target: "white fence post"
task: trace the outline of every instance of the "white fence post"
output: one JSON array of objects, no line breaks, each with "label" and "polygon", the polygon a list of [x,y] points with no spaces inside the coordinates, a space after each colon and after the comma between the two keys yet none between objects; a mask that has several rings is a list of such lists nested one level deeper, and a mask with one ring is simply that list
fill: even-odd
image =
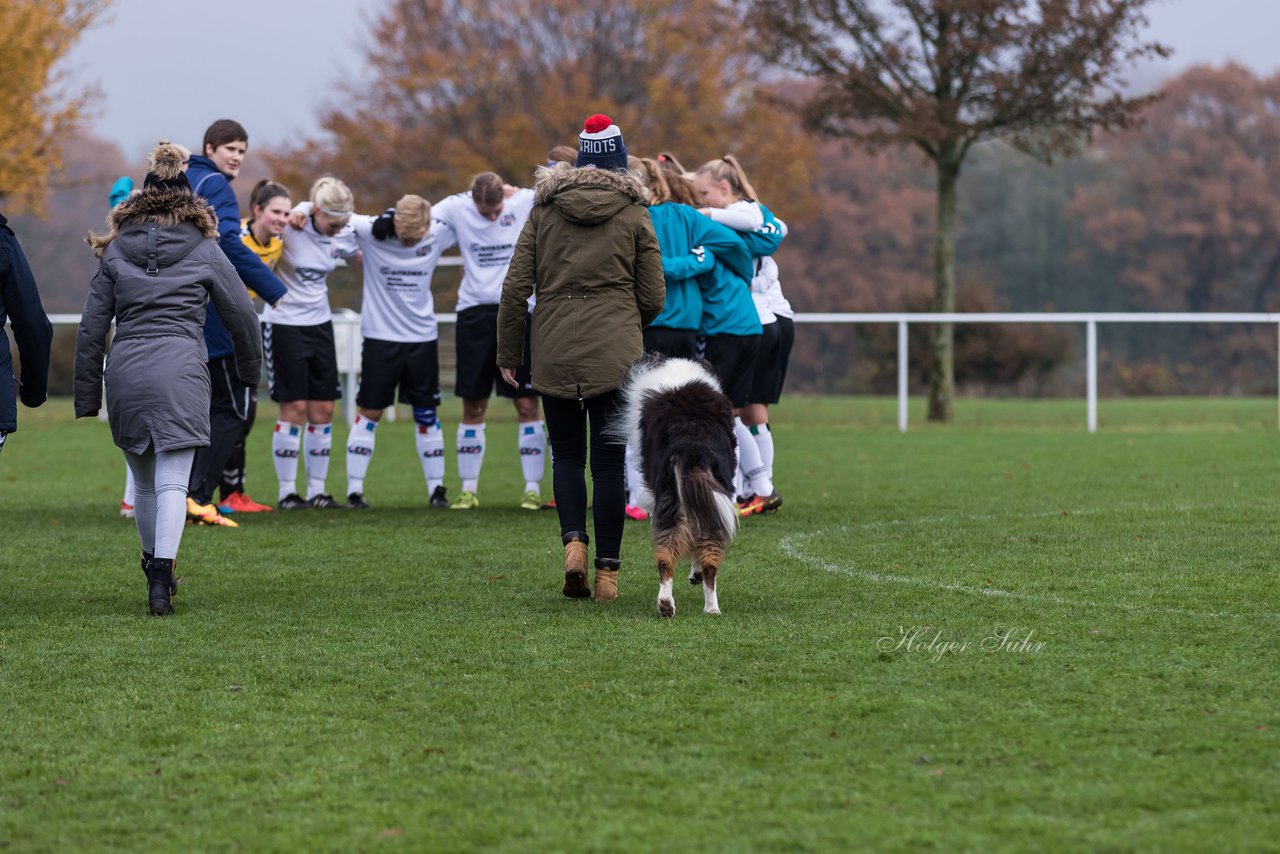
[{"label": "white fence post", "polygon": [[908,322],[902,318],[898,323],[898,423],[900,432],[907,433],[908,425],[908,389],[909,367],[908,344]]},{"label": "white fence post", "polygon": [[1097,321],[1090,318],[1086,323],[1087,329],[1087,360],[1086,364],[1087,378],[1087,428],[1089,433],[1096,433],[1097,429]]}]

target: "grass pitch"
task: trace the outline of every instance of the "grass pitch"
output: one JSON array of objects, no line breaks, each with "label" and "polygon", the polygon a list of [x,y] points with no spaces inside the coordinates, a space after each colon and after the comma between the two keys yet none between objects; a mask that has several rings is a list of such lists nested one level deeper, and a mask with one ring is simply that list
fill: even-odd
[{"label": "grass pitch", "polygon": [[[1102,402],[1102,431],[1086,435],[1082,403],[962,401],[956,425],[930,428],[914,406],[912,433],[897,434],[893,400],[788,399],[775,414],[781,513],[747,521],[721,574],[721,618],[702,615],[700,590],[678,584],[676,618],[659,620],[645,524],[627,523],[620,599],[606,607],[559,597],[561,551],[554,514],[521,512],[515,429],[509,409],[495,402],[479,512],[430,511],[406,421],[382,426],[365,494],[376,510],[244,517],[241,530],[186,529],[174,618],[148,618],[134,529],[116,516],[124,468],[102,422],[71,422],[66,400],[28,412],[0,458],[0,849],[569,850],[1269,849],[1280,836],[1280,672],[1276,658],[1280,473],[1274,400]],[[274,494],[267,406],[251,441],[251,492],[263,500]],[[340,428],[329,485],[345,491]]]}]

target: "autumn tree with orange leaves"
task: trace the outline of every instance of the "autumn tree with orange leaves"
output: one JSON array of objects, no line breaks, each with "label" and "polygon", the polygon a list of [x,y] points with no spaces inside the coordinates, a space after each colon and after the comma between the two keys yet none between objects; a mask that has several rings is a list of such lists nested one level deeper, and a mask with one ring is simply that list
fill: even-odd
[{"label": "autumn tree with orange leaves", "polygon": [[[955,312],[957,188],[961,169],[972,146],[986,139],[1004,139],[1046,156],[1079,146],[1093,129],[1127,128],[1150,99],[1125,97],[1120,69],[1138,60],[1169,53],[1161,44],[1139,42],[1147,0],[743,0],[761,55],[784,68],[821,83],[818,92],[800,106],[806,125],[822,133],[855,139],[872,146],[911,144],[923,151],[936,167],[936,233],[934,247],[934,311]],[[928,419],[945,422],[952,417],[954,385],[952,325],[938,324],[933,337]]]},{"label": "autumn tree with orange leaves", "polygon": [[[1163,97],[1140,128],[1101,139],[1095,154],[1110,178],[1078,189],[1068,209],[1090,240],[1077,260],[1094,267],[1107,263],[1115,265],[1117,281],[1138,309],[1201,312],[1263,312],[1280,310],[1280,165],[1275,156],[1280,147],[1280,75],[1262,77],[1238,64],[1217,68],[1201,66],[1187,70],[1162,88]],[[1236,325],[1228,327],[1195,326],[1189,331],[1195,365],[1211,365],[1223,388],[1257,391],[1247,380],[1249,366],[1265,365],[1275,359],[1275,330]]]},{"label": "autumn tree with orange leaves", "polygon": [[17,211],[39,211],[42,207],[49,176],[60,164],[60,145],[84,120],[90,92],[70,93],[64,88],[65,78],[56,67],[80,37],[108,5],[108,0],[5,0],[0,3],[0,131],[0,202]]},{"label": "autumn tree with orange leaves", "polygon": [[393,0],[374,25],[368,58],[372,82],[343,89],[321,121],[330,138],[276,158],[281,175],[304,187],[320,170],[336,173],[352,186],[362,207],[391,203],[404,191],[435,197],[465,189],[471,174],[492,169],[514,184],[529,185],[535,168],[554,144],[575,144],[584,119],[592,113],[607,113],[622,128],[630,152],[647,157],[673,150],[688,167],[729,152],[742,158],[755,184],[782,218],[794,217],[803,204],[813,160],[809,141],[794,119],[768,98],[761,65],[743,41],[741,24],[718,0],[629,0],[593,5],[574,0],[517,0],[508,4],[465,0]]}]

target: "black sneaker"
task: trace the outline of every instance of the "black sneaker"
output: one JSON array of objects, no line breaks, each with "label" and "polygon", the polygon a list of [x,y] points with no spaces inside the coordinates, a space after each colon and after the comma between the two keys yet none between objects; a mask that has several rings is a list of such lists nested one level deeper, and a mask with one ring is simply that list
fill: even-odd
[{"label": "black sneaker", "polygon": [[446,494],[446,488],[442,485],[435,488],[430,497],[429,502],[429,506],[433,508],[440,508],[447,509],[451,506]]},{"label": "black sneaker", "polygon": [[291,493],[278,501],[278,505],[279,509],[284,510],[308,509],[310,505],[296,493]]},{"label": "black sneaker", "polygon": [[341,509],[341,505],[330,495],[326,493],[321,493],[310,498],[307,502],[311,508],[322,510]]},{"label": "black sneaker", "polygon": [[371,505],[368,504],[363,497],[362,493],[350,493],[347,498],[347,505],[349,509],[358,510],[371,509]]}]

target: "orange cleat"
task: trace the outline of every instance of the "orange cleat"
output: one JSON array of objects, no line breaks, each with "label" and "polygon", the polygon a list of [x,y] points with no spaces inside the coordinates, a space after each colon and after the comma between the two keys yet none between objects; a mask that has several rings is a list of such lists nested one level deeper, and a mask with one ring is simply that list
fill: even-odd
[{"label": "orange cleat", "polygon": [[235,512],[240,513],[274,512],[274,507],[254,502],[246,493],[238,491],[225,498],[220,504]]}]

